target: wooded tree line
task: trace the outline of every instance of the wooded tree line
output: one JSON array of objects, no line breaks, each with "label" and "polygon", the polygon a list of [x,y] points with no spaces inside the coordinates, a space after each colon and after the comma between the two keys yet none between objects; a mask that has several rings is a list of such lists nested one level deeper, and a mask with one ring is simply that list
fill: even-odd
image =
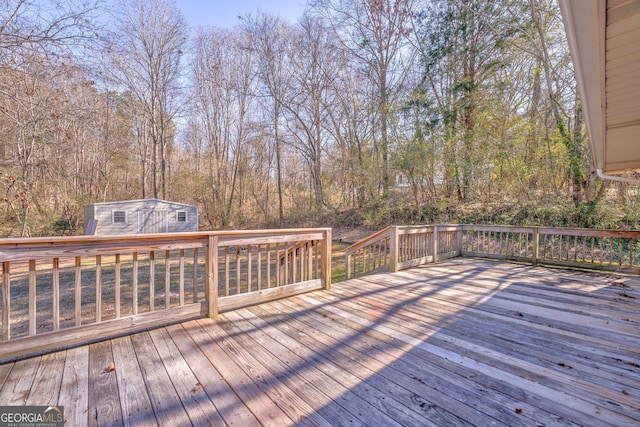
[{"label": "wooded tree line", "polygon": [[310,0],[306,14],[295,24],[261,11],[240,18],[234,27],[190,29],[173,0],[130,0],[106,11],[94,0],[3,0],[0,4],[0,174],[2,236],[81,233],[82,205],[93,202],[154,197],[199,205],[201,229],[235,228],[303,224],[348,217],[340,212],[358,212],[351,225],[379,225],[405,211],[407,221],[464,220],[467,212],[527,211],[519,222],[546,221],[535,212],[590,212],[599,207],[635,202],[629,185],[600,183],[594,175],[562,21],[555,0]]}]

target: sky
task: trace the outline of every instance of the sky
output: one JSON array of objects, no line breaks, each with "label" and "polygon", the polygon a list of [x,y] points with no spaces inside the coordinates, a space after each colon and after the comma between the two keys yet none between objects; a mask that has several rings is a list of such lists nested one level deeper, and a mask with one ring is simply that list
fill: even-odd
[{"label": "sky", "polygon": [[260,9],[265,12],[284,18],[293,23],[302,15],[304,10],[305,0],[176,0],[176,4],[183,14],[190,26],[194,28],[201,26],[213,25],[225,28],[230,28],[239,23],[238,15],[245,15]]}]

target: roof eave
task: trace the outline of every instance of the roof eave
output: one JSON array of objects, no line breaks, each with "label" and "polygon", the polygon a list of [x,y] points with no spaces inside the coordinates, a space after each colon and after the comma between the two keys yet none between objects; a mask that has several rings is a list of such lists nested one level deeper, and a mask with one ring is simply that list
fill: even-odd
[{"label": "roof eave", "polygon": [[606,5],[604,1],[596,0],[559,0],[560,7],[571,55],[573,60],[578,92],[582,102],[583,114],[596,169],[604,169],[605,163],[605,65]]}]

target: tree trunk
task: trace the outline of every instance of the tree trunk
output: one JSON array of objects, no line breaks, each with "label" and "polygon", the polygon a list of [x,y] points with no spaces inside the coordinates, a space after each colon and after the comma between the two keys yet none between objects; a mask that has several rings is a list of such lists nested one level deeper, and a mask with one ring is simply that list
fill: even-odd
[{"label": "tree trunk", "polygon": [[280,109],[279,105],[276,105],[274,111],[274,134],[275,140],[276,162],[276,173],[278,200],[278,216],[280,224],[284,224],[284,209],[283,194],[282,171],[282,161],[281,144],[279,130],[279,125]]}]

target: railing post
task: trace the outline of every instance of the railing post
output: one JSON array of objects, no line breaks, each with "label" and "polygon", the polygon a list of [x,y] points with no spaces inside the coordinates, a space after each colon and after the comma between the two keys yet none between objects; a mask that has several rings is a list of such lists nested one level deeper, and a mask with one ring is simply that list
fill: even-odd
[{"label": "railing post", "polygon": [[537,227],[533,227],[533,243],[532,248],[533,252],[532,257],[532,262],[533,266],[537,266],[539,253],[539,232]]},{"label": "railing post", "polygon": [[457,225],[457,231],[456,235],[457,241],[456,243],[457,247],[457,254],[458,256],[462,256],[463,248],[463,227],[459,225],[458,227]]},{"label": "railing post", "polygon": [[351,254],[350,252],[345,254],[345,275],[346,279],[350,279],[351,278],[352,258],[352,252]]},{"label": "railing post", "polygon": [[433,224],[432,241],[432,249],[431,247],[433,258],[433,263],[437,263],[438,249],[438,229],[437,225]]},{"label": "railing post", "polygon": [[321,267],[321,273],[324,289],[331,289],[331,278],[332,236],[332,231],[333,230],[329,229],[323,232],[323,243],[322,250],[323,248]]},{"label": "railing post", "polygon": [[206,270],[205,279],[205,297],[207,301],[207,316],[210,318],[215,318],[218,314],[218,235],[209,235],[206,253],[205,270]]},{"label": "railing post", "polygon": [[389,227],[390,237],[390,259],[389,272],[397,272],[399,263],[399,228],[400,227],[396,226]]}]

